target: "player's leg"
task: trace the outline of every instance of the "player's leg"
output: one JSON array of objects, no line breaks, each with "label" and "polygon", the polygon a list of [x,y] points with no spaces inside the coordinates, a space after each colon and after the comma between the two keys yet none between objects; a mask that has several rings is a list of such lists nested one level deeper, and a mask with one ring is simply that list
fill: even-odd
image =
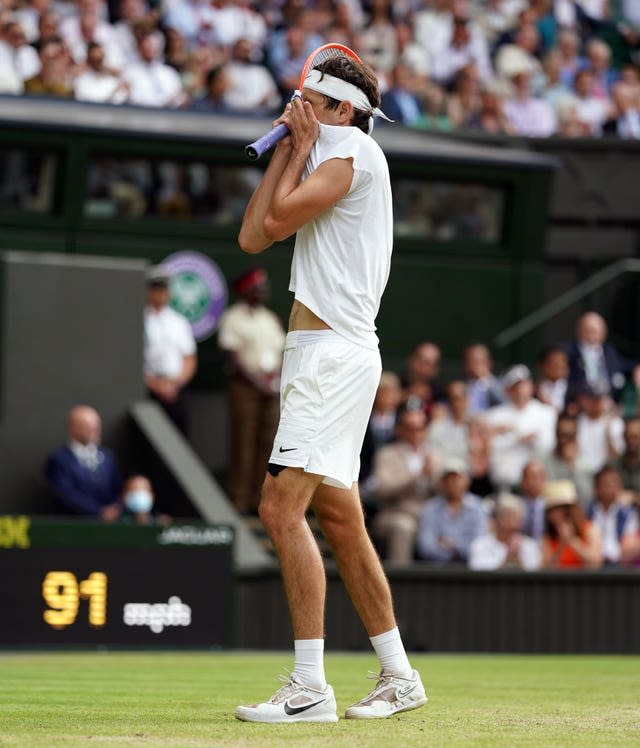
[{"label": "player's leg", "polygon": [[323,660],[324,634],[324,609],[326,586],[324,567],[318,546],[306,520],[305,516],[315,490],[323,478],[317,475],[306,473],[300,468],[281,468],[270,464],[270,470],[265,479],[260,506],[260,516],[273,543],[279,558],[295,639],[295,665],[289,681],[264,703],[238,707],[235,714],[240,720],[260,722],[337,722],[336,705],[332,688],[325,682]]},{"label": "player's leg", "polygon": [[378,557],[366,531],[357,485],[355,482],[351,489],[341,489],[324,484],[319,486],[313,498],[312,505],[321,528],[332,548],[341,577],[374,647],[380,663],[380,677],[374,690],[360,701],[347,709],[346,716],[350,718],[381,718],[420,707],[428,701],[419,675],[410,665],[395,621],[390,588]]}]

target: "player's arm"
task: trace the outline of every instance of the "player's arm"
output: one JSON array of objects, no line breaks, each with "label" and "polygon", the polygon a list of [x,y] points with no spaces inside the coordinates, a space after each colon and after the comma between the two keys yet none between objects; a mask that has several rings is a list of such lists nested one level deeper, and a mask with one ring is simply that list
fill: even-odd
[{"label": "player's arm", "polygon": [[335,158],[322,163],[306,180],[301,181],[308,156],[319,134],[319,124],[311,104],[296,97],[288,106],[282,118],[291,130],[292,151],[287,164],[275,186],[264,222],[264,232],[273,242],[286,239],[314,217],[324,212],[347,194],[353,179],[352,159]]}]

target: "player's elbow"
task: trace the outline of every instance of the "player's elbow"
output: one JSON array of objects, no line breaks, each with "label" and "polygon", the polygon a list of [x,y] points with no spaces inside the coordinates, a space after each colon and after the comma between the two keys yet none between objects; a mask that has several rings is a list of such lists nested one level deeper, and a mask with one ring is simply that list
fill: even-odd
[{"label": "player's elbow", "polygon": [[255,233],[242,229],[239,234],[238,239],[239,246],[243,252],[250,254],[256,254],[261,252],[268,247],[270,243],[266,243],[262,237],[258,237]]},{"label": "player's elbow", "polygon": [[272,213],[268,213],[265,217],[263,224],[263,231],[266,237],[272,242],[281,241],[290,236],[291,232],[287,227],[282,220]]}]

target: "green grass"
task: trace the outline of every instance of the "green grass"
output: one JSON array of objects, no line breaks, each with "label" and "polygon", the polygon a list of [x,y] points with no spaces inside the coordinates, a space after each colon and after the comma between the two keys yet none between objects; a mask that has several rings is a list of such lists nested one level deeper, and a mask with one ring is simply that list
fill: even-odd
[{"label": "green grass", "polygon": [[[94,653],[0,654],[0,746],[258,746],[266,748],[321,746],[359,748],[489,746],[640,746],[640,657],[414,656],[412,661],[421,671],[431,702],[421,709],[383,721],[340,720],[336,725],[257,725],[238,722],[233,716],[235,705],[265,699],[280,685],[275,677],[284,666],[293,666],[290,654],[208,653],[137,653]],[[374,656],[329,654],[327,658],[327,675],[335,690],[341,712],[373,685],[363,677],[376,666]]]}]

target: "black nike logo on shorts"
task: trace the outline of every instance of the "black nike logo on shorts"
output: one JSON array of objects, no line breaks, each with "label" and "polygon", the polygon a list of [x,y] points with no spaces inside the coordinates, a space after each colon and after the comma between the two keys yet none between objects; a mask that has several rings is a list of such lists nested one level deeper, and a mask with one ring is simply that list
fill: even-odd
[{"label": "black nike logo on shorts", "polygon": [[298,449],[296,448],[286,448],[280,447],[279,450],[280,453],[286,453],[284,452],[294,451]]},{"label": "black nike logo on shorts", "polygon": [[326,700],[324,699],[320,700],[320,701],[298,707],[292,707],[286,701],[284,705],[284,710],[286,714],[290,715],[294,715],[300,713],[309,709],[315,706],[322,704]]}]

